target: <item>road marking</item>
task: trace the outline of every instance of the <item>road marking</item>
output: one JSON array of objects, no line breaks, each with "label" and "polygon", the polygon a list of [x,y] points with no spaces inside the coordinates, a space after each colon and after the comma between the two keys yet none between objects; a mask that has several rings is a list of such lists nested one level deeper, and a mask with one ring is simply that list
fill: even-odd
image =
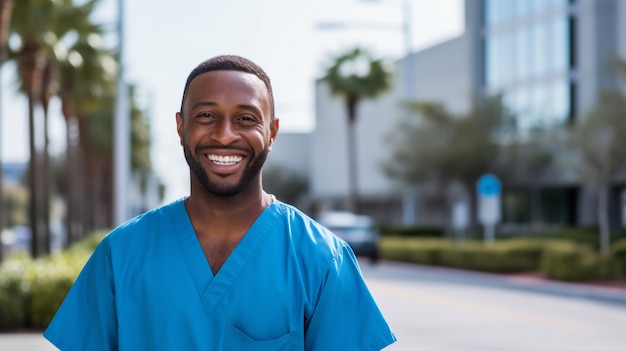
[{"label": "road marking", "polygon": [[386,294],[390,296],[424,303],[429,303],[476,314],[491,317],[517,322],[527,323],[535,326],[540,325],[554,329],[571,332],[590,332],[598,329],[589,324],[579,322],[527,313],[512,309],[483,305],[479,305],[422,292],[418,292],[388,284],[380,281],[369,279],[367,284],[373,292],[378,292]]}]

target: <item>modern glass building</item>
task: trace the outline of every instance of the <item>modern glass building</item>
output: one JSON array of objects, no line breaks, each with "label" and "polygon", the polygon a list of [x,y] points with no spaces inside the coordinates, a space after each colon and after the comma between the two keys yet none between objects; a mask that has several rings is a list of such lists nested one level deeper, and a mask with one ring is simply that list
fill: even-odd
[{"label": "modern glass building", "polygon": [[518,117],[518,124],[524,129],[539,125],[561,124],[574,118],[573,100],[572,96],[575,85],[575,14],[574,5],[567,0],[525,0],[519,1],[485,0],[482,17],[484,57],[484,89],[487,94],[502,94],[506,104]]},{"label": "modern glass building", "polygon": [[[461,114],[468,110],[474,97],[500,95],[522,131],[530,132],[533,128],[575,124],[582,120],[596,103],[598,94],[602,89],[615,87],[616,79],[611,73],[610,62],[616,54],[626,61],[626,0],[465,0],[465,32],[460,36],[406,56],[396,62],[395,81],[390,92],[374,101],[366,101],[359,107],[358,136],[359,191],[366,208],[383,221],[411,223],[411,212],[419,224],[445,225],[450,223],[450,209],[441,204],[429,202],[426,184],[414,195],[399,187],[381,172],[380,162],[390,155],[385,139],[404,113],[397,102],[408,96],[412,100],[442,103],[449,111]],[[513,182],[509,178],[503,188],[502,207],[504,224],[524,226],[538,222],[547,226],[591,226],[597,223],[597,192],[574,171],[554,168],[538,176],[538,170],[528,169]],[[347,181],[344,109],[339,100],[331,96],[323,82],[316,83],[316,128],[310,139],[310,197],[313,202],[336,204],[346,197]],[[626,187],[626,175],[616,180],[611,191],[612,210],[611,219],[614,225],[622,220],[620,212],[625,205],[620,195]],[[570,153],[567,149],[554,150],[558,159],[567,158]]]},{"label": "modern glass building", "polygon": [[[592,108],[601,89],[613,87],[616,81],[610,70],[610,61],[616,54],[626,59],[626,1],[616,0],[466,0],[466,34],[471,42],[473,86],[485,96],[500,94],[506,106],[514,116],[522,132],[538,127],[548,127],[576,123]],[[503,202],[504,220],[514,223],[528,223],[533,217],[548,225],[583,225],[595,223],[595,191],[577,176],[561,170],[543,178],[538,189],[530,189],[531,181],[511,187],[505,192]],[[620,192],[624,186],[618,179],[612,192],[613,222],[619,222]],[[533,208],[533,197],[540,197],[539,208]]]}]

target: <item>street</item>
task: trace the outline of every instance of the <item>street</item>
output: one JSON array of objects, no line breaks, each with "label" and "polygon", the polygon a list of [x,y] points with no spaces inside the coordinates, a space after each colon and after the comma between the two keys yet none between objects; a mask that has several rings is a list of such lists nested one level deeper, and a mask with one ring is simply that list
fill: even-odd
[{"label": "street", "polygon": [[529,285],[522,281],[518,285],[509,278],[492,275],[397,263],[385,263],[373,266],[364,261],[361,265],[366,280],[398,338],[397,342],[384,350],[395,351],[421,350],[436,351],[530,351],[626,351],[626,290],[618,292],[597,292],[597,299],[592,299],[593,289],[584,289],[566,284],[536,283],[535,290],[523,288]]},{"label": "street", "polygon": [[[398,338],[397,342],[384,351],[493,351],[626,351],[626,290],[590,287],[581,285],[529,280],[524,278],[495,275],[391,262],[382,262],[373,266],[366,260],[361,260],[362,271],[374,295]],[[0,334],[0,351],[52,351],[57,350],[38,334]]]}]

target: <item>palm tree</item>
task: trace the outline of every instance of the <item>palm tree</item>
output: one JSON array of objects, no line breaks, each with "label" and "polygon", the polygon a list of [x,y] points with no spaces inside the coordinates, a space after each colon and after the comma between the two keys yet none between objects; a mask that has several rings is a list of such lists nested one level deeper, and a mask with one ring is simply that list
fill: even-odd
[{"label": "palm tree", "polygon": [[[7,48],[9,28],[13,4],[11,0],[0,0],[0,70],[7,58]],[[2,159],[0,154],[0,234],[5,225],[4,215],[5,211],[3,207],[4,202],[3,183],[3,174]],[[3,259],[3,253],[0,246],[0,263]],[[0,133],[2,130],[1,121],[0,123]]]},{"label": "palm tree", "polygon": [[[30,219],[32,233],[31,248],[32,254],[35,258],[49,251],[49,228],[48,224],[49,202],[49,181],[47,117],[48,102],[53,95],[57,93],[58,79],[57,81],[58,63],[64,53],[62,45],[66,37],[76,33],[97,31],[97,27],[91,24],[89,18],[97,0],[91,0],[79,6],[74,5],[72,0],[21,0],[15,3],[11,25],[11,30],[20,40],[20,45],[17,49],[16,57],[22,89],[28,96],[29,136],[30,159],[29,163]],[[36,128],[42,128],[43,141],[43,149],[40,154],[36,148],[35,133]],[[35,125],[35,111],[41,111],[44,121],[42,126]],[[41,173],[41,177],[35,176]]]},{"label": "palm tree", "polygon": [[46,0],[22,0],[16,2],[13,11],[11,25],[11,32],[19,37],[21,46],[16,51],[18,71],[22,85],[21,89],[25,92],[28,98],[29,146],[30,153],[29,166],[29,215],[31,231],[31,254],[35,257],[40,256],[44,250],[41,244],[40,219],[38,208],[41,192],[41,188],[37,181],[36,175],[39,171],[38,158],[35,137],[35,112],[41,104],[40,98],[42,93],[43,75],[45,68],[45,49],[44,34],[49,32],[49,18],[47,14],[51,13],[53,6],[52,1]]},{"label": "palm tree", "polygon": [[327,70],[325,75],[322,79],[328,83],[332,94],[341,97],[344,101],[347,111],[347,118],[348,126],[347,130],[348,152],[348,159],[349,195],[348,204],[349,210],[357,211],[358,197],[357,163],[356,146],[356,131],[357,107],[360,101],[367,98],[374,98],[388,89],[390,85],[391,75],[381,60],[374,59],[365,51],[359,48],[355,48],[338,56]]},{"label": "palm tree", "polygon": [[66,154],[65,173],[66,179],[64,192],[66,196],[66,225],[69,244],[85,233],[85,222],[80,211],[86,209],[85,203],[80,203],[87,198],[80,195],[85,194],[83,172],[83,149],[85,136],[80,133],[80,123],[84,124],[88,117],[102,109],[109,97],[114,96],[115,80],[114,61],[113,54],[100,46],[100,35],[96,33],[82,33],[68,51],[67,59],[59,63],[59,74],[60,86],[59,95],[66,124]]}]

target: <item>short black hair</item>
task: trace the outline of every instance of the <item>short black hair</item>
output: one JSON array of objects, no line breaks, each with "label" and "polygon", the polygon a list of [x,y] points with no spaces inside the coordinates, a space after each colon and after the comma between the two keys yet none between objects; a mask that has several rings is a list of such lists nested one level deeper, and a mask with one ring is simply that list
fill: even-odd
[{"label": "short black hair", "polygon": [[263,82],[267,88],[270,100],[271,120],[275,119],[275,112],[273,92],[270,80],[268,76],[262,68],[250,60],[236,55],[221,55],[209,59],[201,63],[192,70],[188,77],[184,88],[180,111],[181,115],[183,112],[183,107],[189,87],[192,81],[199,75],[207,72],[224,70],[237,71],[253,74]]}]

